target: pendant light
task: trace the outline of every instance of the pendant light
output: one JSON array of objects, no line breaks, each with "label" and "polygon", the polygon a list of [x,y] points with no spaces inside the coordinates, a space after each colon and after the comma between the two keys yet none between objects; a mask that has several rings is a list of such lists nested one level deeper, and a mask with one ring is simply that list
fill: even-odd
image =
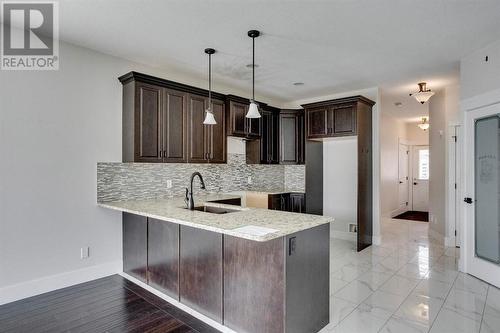
[{"label": "pendant light", "polygon": [[420,82],[422,83],[418,83],[419,88],[419,92],[409,94],[409,95],[414,97],[417,101],[423,104],[429,100],[435,93],[431,91],[432,90],[426,88],[426,82]]},{"label": "pendant light", "polygon": [[216,125],[217,123],[215,119],[214,115],[212,111],[211,90],[211,55],[215,53],[215,49],[211,48],[207,48],[203,51],[207,54],[208,54],[209,62],[209,75],[208,73],[209,86],[208,107],[205,112],[206,112],[205,118],[203,122],[204,125]]},{"label": "pendant light", "polygon": [[426,117],[422,117],[422,122],[417,125],[418,127],[424,131],[425,131],[429,128],[430,124],[428,122]]},{"label": "pendant light", "polygon": [[255,100],[255,38],[260,36],[260,32],[256,30],[251,30],[249,31],[248,32],[248,36],[252,38],[252,98],[250,101],[250,103],[248,111],[246,115],[246,118],[260,118],[261,116],[258,109],[258,105]]}]

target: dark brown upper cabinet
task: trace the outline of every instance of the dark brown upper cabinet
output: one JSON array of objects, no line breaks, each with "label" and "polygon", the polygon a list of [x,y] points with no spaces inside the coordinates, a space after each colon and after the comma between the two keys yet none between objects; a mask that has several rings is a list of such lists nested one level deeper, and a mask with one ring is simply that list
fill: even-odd
[{"label": "dark brown upper cabinet", "polygon": [[262,118],[261,119],[261,129],[260,152],[260,164],[279,164],[279,116],[280,110],[275,108],[268,107],[261,111]]},{"label": "dark brown upper cabinet", "polygon": [[203,121],[205,116],[205,111],[208,107],[208,98],[189,94],[189,110],[188,117],[189,121],[188,134],[189,139],[188,146],[188,163],[226,163],[226,147],[225,124],[225,106],[223,101],[219,100],[212,100],[212,110],[217,123],[216,125],[203,125]]},{"label": "dark brown upper cabinet", "polygon": [[282,110],[280,114],[279,137],[280,164],[304,164],[304,148],[305,144],[304,139],[304,115],[303,110]]},{"label": "dark brown upper cabinet", "polygon": [[186,162],[186,148],[187,134],[186,125],[187,121],[186,110],[187,99],[185,93],[169,89],[163,89],[163,101],[162,124],[161,132],[162,138],[162,154],[163,162]]},{"label": "dark brown upper cabinet", "polygon": [[161,131],[162,89],[148,84],[138,83],[135,91],[136,111],[134,122],[135,134],[135,156],[134,160],[140,162],[160,162],[162,158]]},{"label": "dark brown upper cabinet", "polygon": [[327,107],[320,107],[316,108],[311,108],[306,110],[307,126],[307,138],[319,138],[327,136],[329,133],[328,122],[328,111]]},{"label": "dark brown upper cabinet", "polygon": [[119,78],[123,85],[123,123],[122,138],[123,162],[157,162],[226,163],[226,121],[224,95],[213,92],[212,107],[218,125],[203,125],[205,111],[208,106],[208,91],[135,72],[131,72]]},{"label": "dark brown upper cabinet", "polygon": [[351,136],[359,134],[357,126],[358,120],[357,111],[361,105],[366,105],[373,106],[374,102],[362,96],[354,96],[345,98],[301,105],[305,108],[306,126],[306,135],[308,139],[319,139],[329,137]]},{"label": "dark brown upper cabinet", "polygon": [[[226,108],[227,112],[226,116],[227,122],[227,135],[252,139],[259,139],[261,136],[261,118],[250,119],[246,117],[249,105],[249,100],[244,98],[232,95],[226,95]],[[261,108],[266,104],[260,103],[259,104]]]}]

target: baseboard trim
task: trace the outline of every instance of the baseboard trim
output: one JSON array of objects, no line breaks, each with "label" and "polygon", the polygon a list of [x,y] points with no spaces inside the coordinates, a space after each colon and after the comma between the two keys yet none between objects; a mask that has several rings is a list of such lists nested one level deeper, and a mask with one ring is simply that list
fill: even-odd
[{"label": "baseboard trim", "polygon": [[182,310],[200,320],[224,333],[237,333],[229,328],[200,313],[185,305],[181,303],[177,300],[159,291],[145,283],[123,272],[118,273],[128,280],[136,284],[142,288],[152,293],[170,303],[176,307]]},{"label": "baseboard trim", "polygon": [[0,305],[12,302],[70,286],[104,277],[122,272],[122,261],[120,260],[92,266],[81,269],[44,277],[0,288]]}]

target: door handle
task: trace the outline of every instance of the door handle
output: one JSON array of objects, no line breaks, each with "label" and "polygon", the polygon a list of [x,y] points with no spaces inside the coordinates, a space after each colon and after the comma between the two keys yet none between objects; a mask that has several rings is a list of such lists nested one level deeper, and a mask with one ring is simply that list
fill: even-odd
[{"label": "door handle", "polygon": [[474,203],[473,202],[472,198],[468,197],[466,197],[465,199],[464,197],[464,202],[470,204]]},{"label": "door handle", "polygon": [[399,184],[402,184],[404,182],[400,181],[399,180]]},{"label": "door handle", "polygon": [[414,181],[413,185],[417,185],[419,183],[415,182]]}]

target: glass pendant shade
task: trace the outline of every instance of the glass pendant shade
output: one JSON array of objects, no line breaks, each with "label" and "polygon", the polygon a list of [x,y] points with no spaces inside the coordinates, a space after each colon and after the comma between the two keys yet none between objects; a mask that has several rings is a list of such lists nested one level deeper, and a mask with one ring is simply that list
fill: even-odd
[{"label": "glass pendant shade", "polygon": [[246,118],[260,118],[261,116],[260,112],[259,112],[257,103],[256,103],[253,101],[252,101],[249,106],[248,113],[247,111]]},{"label": "glass pendant shade", "polygon": [[213,112],[207,108],[205,118],[203,122],[204,125],[216,125],[217,123],[214,116]]},{"label": "glass pendant shade", "polygon": [[425,118],[422,118],[422,122],[417,125],[419,128],[425,131],[430,127],[430,125],[427,121],[427,118],[423,117]]},{"label": "glass pendant shade", "polygon": [[426,88],[426,83],[424,82],[420,82],[419,84],[418,82],[419,90],[419,91],[415,93],[410,94],[410,96],[413,96],[416,100],[422,104],[423,104],[429,100],[435,93],[431,91],[432,90]]},{"label": "glass pendant shade", "polygon": [[418,92],[413,94],[413,96],[416,100],[422,104],[423,104],[429,100],[435,93],[431,91],[425,91],[421,92]]}]

